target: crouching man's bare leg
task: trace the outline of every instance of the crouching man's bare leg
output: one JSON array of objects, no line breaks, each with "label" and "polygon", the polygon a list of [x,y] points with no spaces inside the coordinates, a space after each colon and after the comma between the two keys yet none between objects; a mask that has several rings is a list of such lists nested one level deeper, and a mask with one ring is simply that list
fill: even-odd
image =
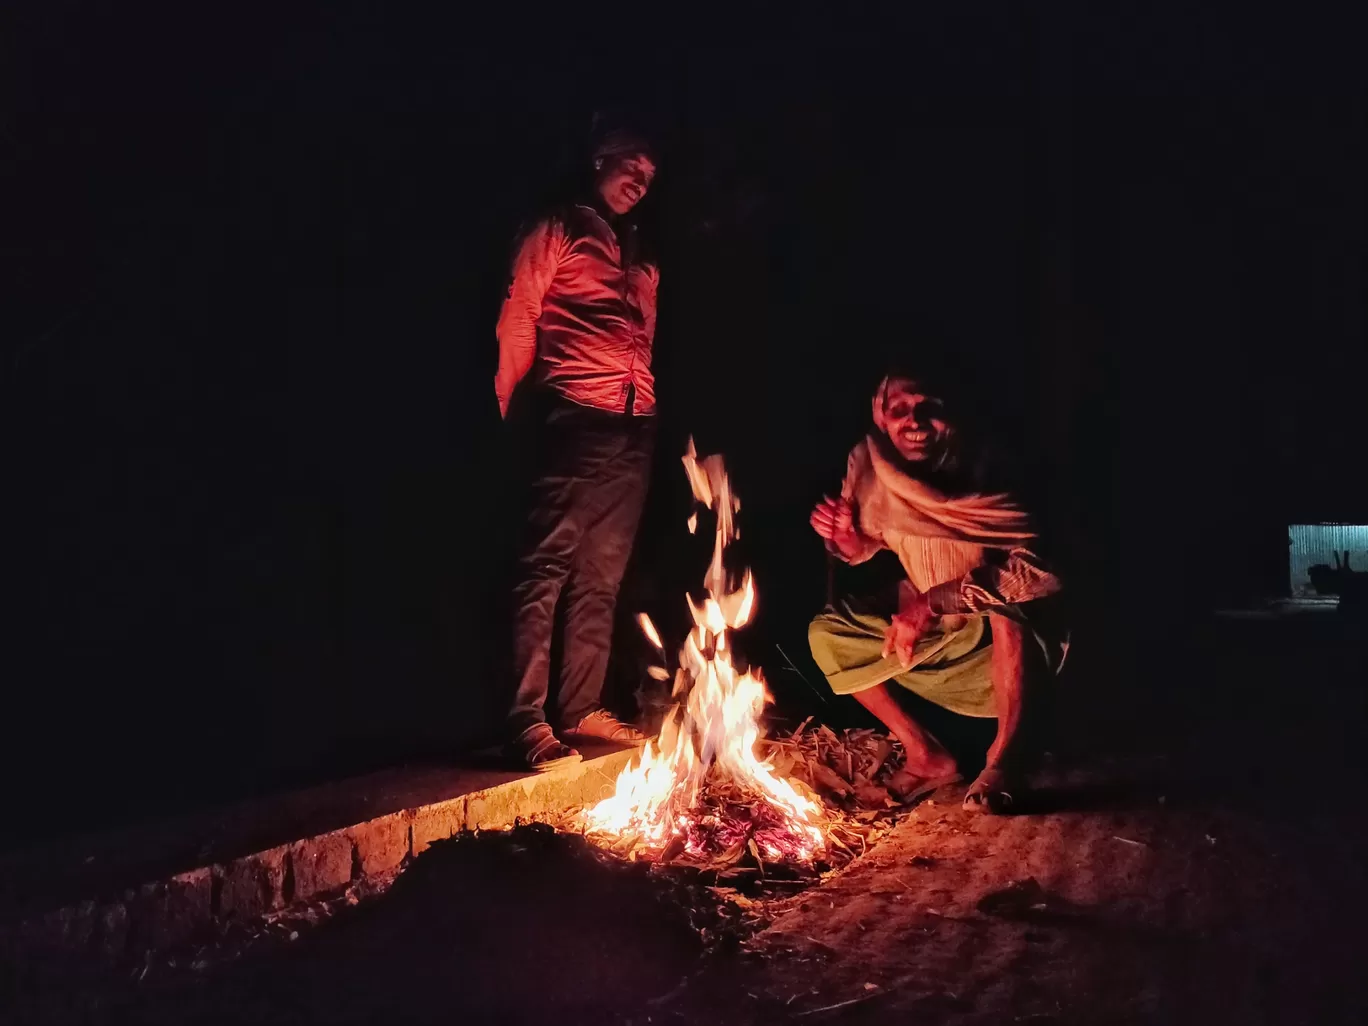
[{"label": "crouching man's bare leg", "polygon": [[955,760],[936,738],[919,725],[906,711],[889,688],[887,683],[855,693],[854,697],[871,713],[884,724],[901,743],[906,754],[906,763],[888,782],[889,789],[900,799],[909,801],[958,778]]}]

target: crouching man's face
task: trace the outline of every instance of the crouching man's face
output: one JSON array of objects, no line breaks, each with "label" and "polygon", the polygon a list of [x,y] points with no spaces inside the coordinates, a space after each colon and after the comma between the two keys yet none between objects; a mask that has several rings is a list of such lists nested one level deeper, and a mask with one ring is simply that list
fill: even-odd
[{"label": "crouching man's face", "polygon": [[885,433],[896,450],[905,460],[915,463],[935,462],[948,449],[952,428],[947,420],[942,400],[929,392],[915,381],[906,379],[889,379],[874,398],[874,418],[876,426]]}]

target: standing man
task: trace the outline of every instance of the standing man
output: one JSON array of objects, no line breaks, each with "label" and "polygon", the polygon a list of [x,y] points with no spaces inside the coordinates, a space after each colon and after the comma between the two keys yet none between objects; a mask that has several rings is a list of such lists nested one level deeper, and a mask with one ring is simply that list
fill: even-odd
[{"label": "standing man", "polygon": [[[659,273],[640,256],[635,227],[626,217],[648,192],[657,168],[648,143],[633,134],[616,132],[605,137],[593,154],[593,187],[588,197],[540,220],[523,241],[514,263],[512,282],[498,322],[499,362],[494,385],[501,415],[508,418],[511,401],[517,415],[530,418],[532,478],[515,570],[513,670],[516,691],[509,717],[510,757],[524,767],[540,772],[581,759],[565,740],[597,738],[640,745],[644,734],[616,718],[601,706],[618,590],[632,548],[646,493],[655,437],[655,397],[651,365]],[[562,639],[558,697],[552,718],[547,720],[552,640],[558,629]]]}]

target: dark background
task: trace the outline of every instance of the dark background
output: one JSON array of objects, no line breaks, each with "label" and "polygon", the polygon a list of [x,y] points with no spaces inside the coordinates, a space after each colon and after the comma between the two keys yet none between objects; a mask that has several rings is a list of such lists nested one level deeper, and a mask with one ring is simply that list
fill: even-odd
[{"label": "dark background", "polygon": [[[961,345],[985,374],[984,406],[1027,450],[1093,652],[1094,688],[1160,668],[1204,611],[1285,591],[1288,521],[1364,518],[1364,79],[1355,24],[1289,7],[1164,10],[1154,5],[940,5],[934,10],[819,17],[795,8],[750,22],[741,13],[491,9],[83,4],[46,2],[7,13],[0,148],[4,190],[5,634],[0,742],[9,781],[7,840],[30,841],[74,823],[116,822],[408,759],[449,757],[487,737],[500,701],[496,657],[505,456],[492,389],[495,319],[516,227],[575,172],[596,110],[647,125],[665,151],[661,175],[641,214],[664,268],[657,350],[663,422],[656,483],[622,606],[676,629],[704,561],[682,530],[688,492],[676,458],[688,433],[729,457],[763,606],[747,644],[783,697],[803,685],[778,667],[777,643],[802,664],[806,621],[824,600],[824,556],[805,519],[861,431],[879,352]],[[616,681],[631,684],[643,651],[626,635]]]}]

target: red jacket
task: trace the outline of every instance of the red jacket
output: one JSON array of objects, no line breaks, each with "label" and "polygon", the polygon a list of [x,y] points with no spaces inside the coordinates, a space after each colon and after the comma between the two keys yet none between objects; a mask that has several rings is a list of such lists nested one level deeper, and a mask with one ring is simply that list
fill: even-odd
[{"label": "red jacket", "polygon": [[[638,260],[625,264],[617,233],[597,211],[586,205],[576,205],[539,222],[521,246],[514,263],[512,281],[496,327],[500,350],[495,389],[501,411],[506,413],[510,395],[524,376],[580,405],[621,412],[626,409],[630,386],[635,386],[634,414],[652,414],[656,408],[651,364],[659,273],[653,265]],[[629,235],[627,250],[634,249]]]}]

